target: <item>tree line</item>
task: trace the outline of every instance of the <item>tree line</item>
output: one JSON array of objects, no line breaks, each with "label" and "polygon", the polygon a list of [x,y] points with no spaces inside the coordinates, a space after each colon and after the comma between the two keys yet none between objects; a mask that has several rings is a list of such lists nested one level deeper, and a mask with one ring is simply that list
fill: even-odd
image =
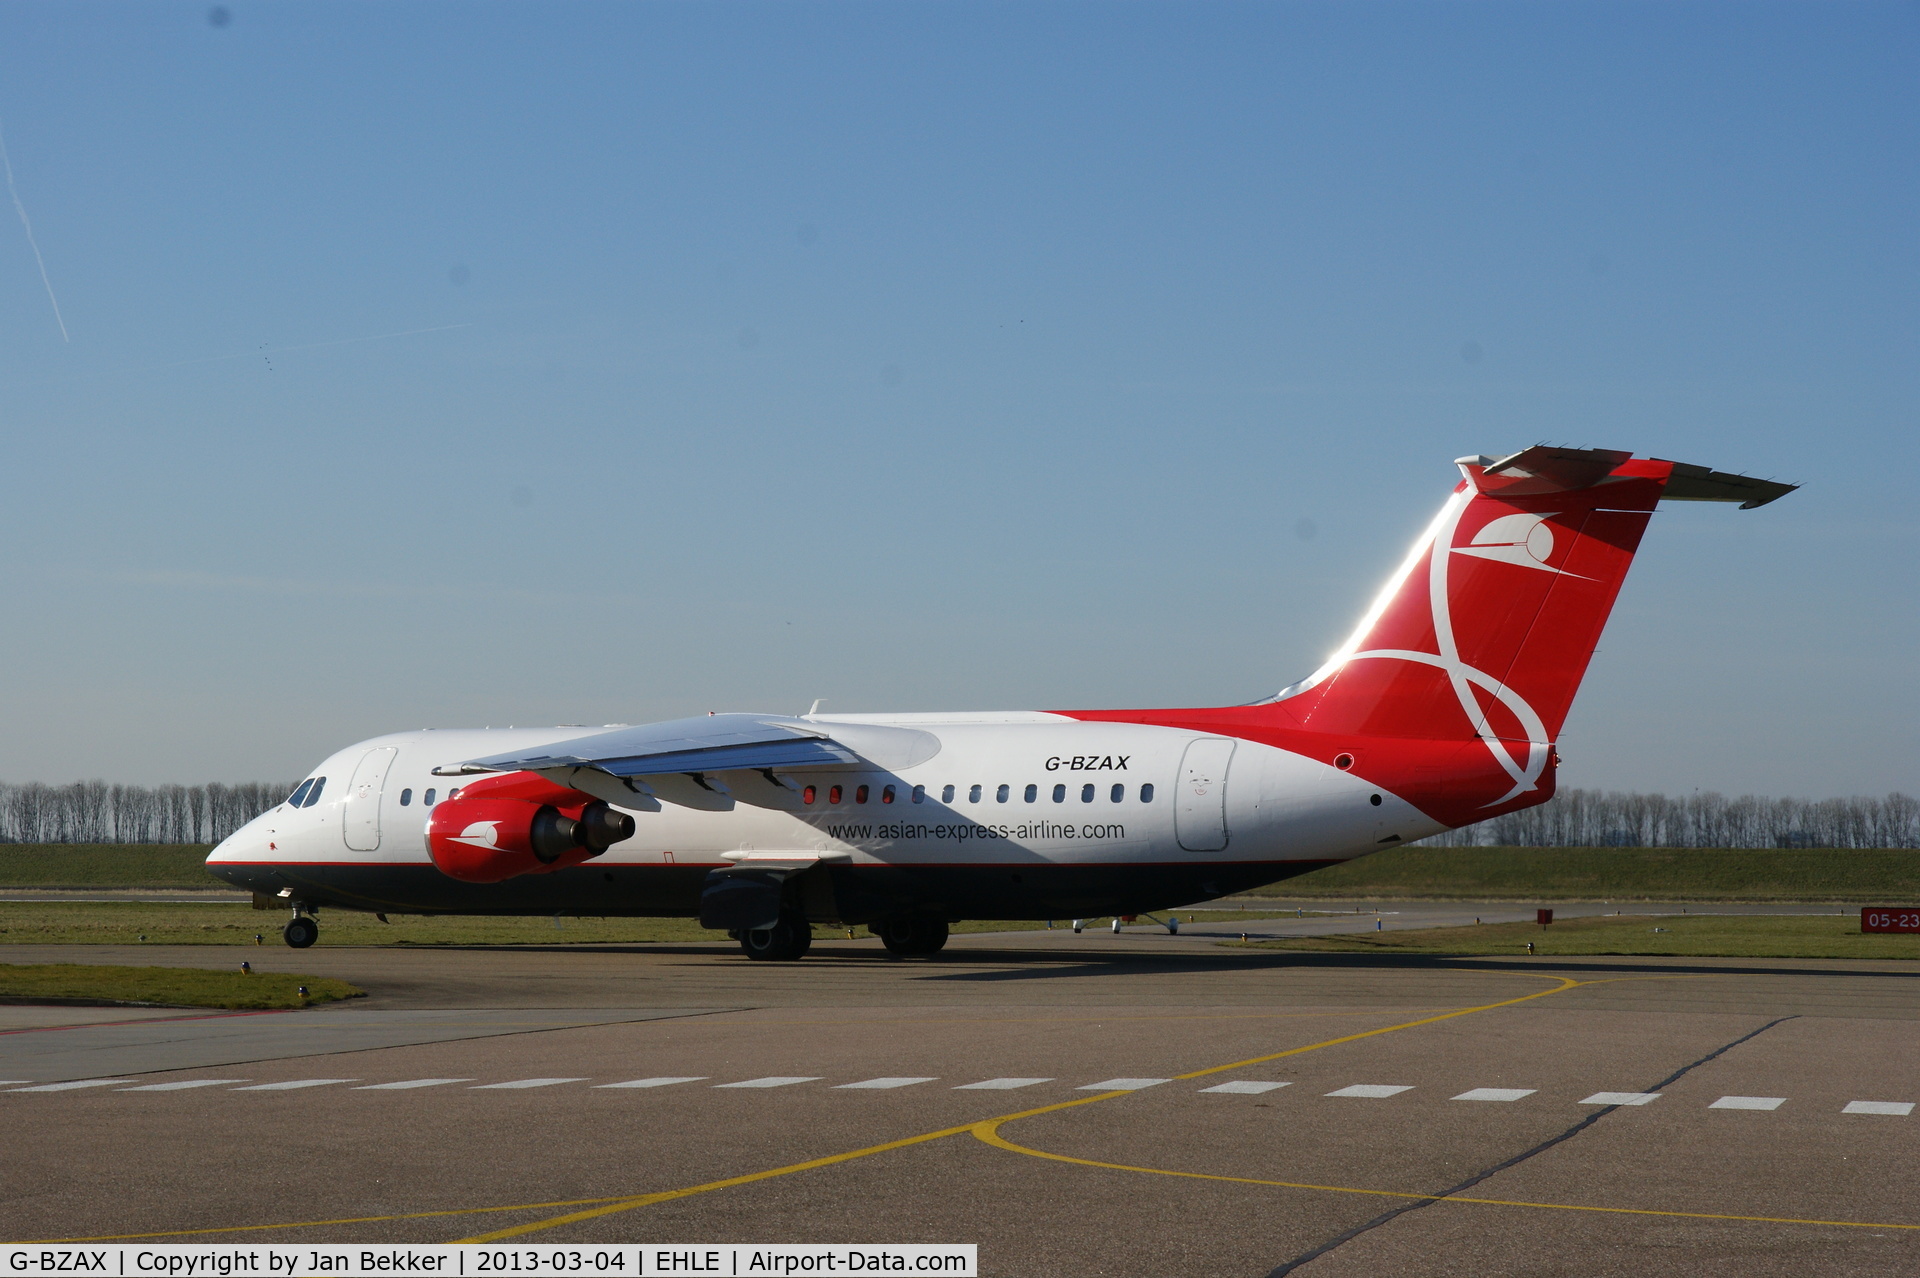
[{"label": "tree line", "polygon": [[261,783],[143,786],[110,784],[97,780],[61,785],[0,783],[0,843],[147,844],[214,844],[286,798],[294,786],[281,783]]},{"label": "tree line", "polygon": [[1745,795],[1731,798],[1713,791],[1682,795],[1566,788],[1544,804],[1422,840],[1428,846],[1651,847],[1776,848],[1920,848],[1920,801],[1903,793],[1816,800]]},{"label": "tree line", "polygon": [[[1920,848],[1920,801],[1901,793],[1816,800],[1745,795],[1733,798],[1709,791],[1674,798],[1660,793],[1565,789],[1548,803],[1422,840],[1428,846],[1539,846]],[[135,786],[89,781],[62,785],[0,783],[0,843],[153,844],[216,843],[259,814],[281,802],[294,786],[282,783]]]}]

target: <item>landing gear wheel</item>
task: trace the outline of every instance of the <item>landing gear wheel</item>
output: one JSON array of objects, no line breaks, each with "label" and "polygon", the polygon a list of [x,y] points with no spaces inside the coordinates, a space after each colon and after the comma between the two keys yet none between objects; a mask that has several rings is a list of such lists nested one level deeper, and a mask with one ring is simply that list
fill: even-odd
[{"label": "landing gear wheel", "polygon": [[808,952],[812,941],[811,928],[804,918],[792,913],[783,913],[779,920],[770,928],[743,930],[738,937],[739,944],[748,958],[763,961],[792,961],[800,959]]},{"label": "landing gear wheel", "polygon": [[283,933],[284,940],[289,947],[300,949],[312,946],[318,938],[319,930],[317,922],[310,917],[302,915],[294,917],[285,927]]},{"label": "landing gear wheel", "polygon": [[949,931],[946,919],[937,916],[920,915],[904,918],[891,919],[872,925],[872,929],[891,953],[896,957],[926,957],[939,952],[948,941]]}]

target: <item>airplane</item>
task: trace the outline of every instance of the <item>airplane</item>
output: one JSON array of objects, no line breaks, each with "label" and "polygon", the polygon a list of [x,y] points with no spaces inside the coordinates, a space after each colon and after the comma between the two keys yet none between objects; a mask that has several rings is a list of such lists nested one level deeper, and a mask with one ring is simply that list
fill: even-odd
[{"label": "airplane", "polygon": [[315,943],[321,907],[380,913],[693,917],[732,936],[750,960],[791,961],[808,953],[814,923],[867,927],[899,958],[937,954],[955,921],[1136,916],[1230,895],[1547,801],[1555,791],[1558,734],[1651,514],[1663,499],[1765,505],[1797,487],[1619,451],[1536,446],[1506,457],[1462,457],[1459,482],[1344,643],[1311,675],[1253,703],[1208,708],[867,714],[721,714],[634,726],[426,730],[372,737],[328,757],[290,796],[211,850],[210,872],[292,912],[283,939],[297,949]]}]

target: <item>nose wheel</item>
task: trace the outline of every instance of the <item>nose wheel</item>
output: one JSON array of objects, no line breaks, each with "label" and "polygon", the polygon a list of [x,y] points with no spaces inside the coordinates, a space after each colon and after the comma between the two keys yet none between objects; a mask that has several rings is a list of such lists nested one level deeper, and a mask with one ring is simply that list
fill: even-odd
[{"label": "nose wheel", "polygon": [[317,922],[311,917],[299,914],[288,922],[283,931],[283,938],[289,947],[303,949],[311,946],[318,940],[319,930]]}]

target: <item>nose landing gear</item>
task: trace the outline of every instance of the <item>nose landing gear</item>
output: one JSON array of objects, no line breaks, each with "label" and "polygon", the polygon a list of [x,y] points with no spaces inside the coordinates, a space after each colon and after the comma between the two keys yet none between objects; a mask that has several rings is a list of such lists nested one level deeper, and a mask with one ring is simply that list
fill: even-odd
[{"label": "nose landing gear", "polygon": [[296,913],[283,930],[283,938],[289,947],[300,949],[312,946],[318,940],[319,930],[317,920],[307,913]]}]

